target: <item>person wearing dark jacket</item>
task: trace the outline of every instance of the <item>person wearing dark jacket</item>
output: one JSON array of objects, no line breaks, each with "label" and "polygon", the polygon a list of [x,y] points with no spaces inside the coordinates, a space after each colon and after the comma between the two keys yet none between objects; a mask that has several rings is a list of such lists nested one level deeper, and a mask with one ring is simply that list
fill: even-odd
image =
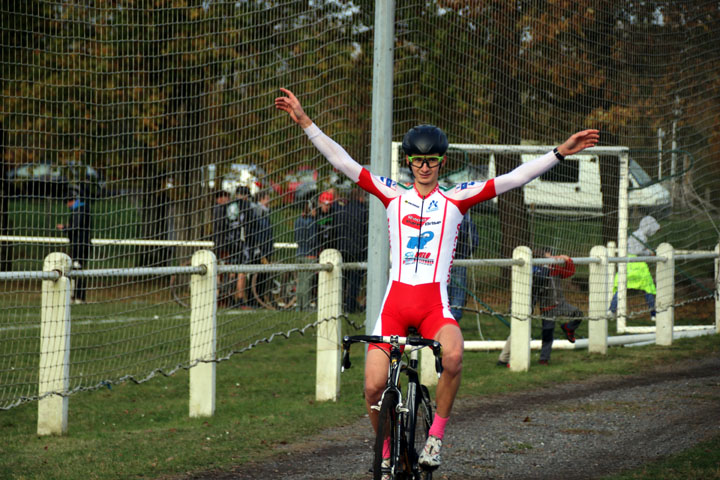
[{"label": "person wearing dark jacket", "polygon": [[[250,245],[251,235],[250,229],[254,222],[252,207],[249,198],[250,191],[247,187],[241,186],[236,189],[235,199],[227,204],[226,213],[228,220],[228,229],[226,240],[228,247],[228,256],[226,263],[233,265],[250,263],[252,250]],[[239,308],[247,308],[247,278],[245,273],[238,273],[237,276],[233,302],[233,306]]]},{"label": "person wearing dark jacket", "polygon": [[533,266],[533,306],[538,305],[542,319],[542,343],[539,362],[543,366],[549,363],[554,336],[555,318],[575,319],[561,324],[561,329],[571,343],[575,343],[575,331],[582,321],[576,318],[582,316],[580,309],[566,301],[563,294],[562,280],[573,276],[575,272],[575,266],[570,257],[566,255],[552,256],[549,251],[545,251],[543,256],[562,259],[565,264],[541,265]]},{"label": "person wearing dark jacket", "polygon": [[340,205],[336,200],[334,190],[330,189],[321,193],[318,198],[318,207],[316,217],[318,254],[328,248],[339,249],[338,241],[339,233],[339,215]]},{"label": "person wearing dark jacket", "polygon": [[[368,224],[369,212],[364,191],[358,188],[353,188],[350,192],[350,200],[338,211],[338,246],[344,262],[361,262],[367,260],[368,236]],[[346,313],[354,313],[361,310],[358,298],[362,284],[364,270],[354,269],[343,269],[345,287],[344,292],[344,308]]]},{"label": "person wearing dark jacket", "polygon": [[[582,313],[580,309],[566,301],[563,293],[562,280],[573,276],[575,272],[575,266],[571,258],[566,255],[552,255],[548,249],[540,251],[542,255],[548,258],[554,258],[563,260],[564,264],[538,265],[533,266],[532,275],[532,309],[538,306],[542,321],[542,341],[539,364],[548,366],[552,349],[556,319],[561,318],[573,320],[561,324],[561,329],[569,342],[575,343],[575,331],[581,322]],[[509,337],[498,359],[497,365],[508,365],[510,354],[510,339]]]},{"label": "person wearing dark jacket", "polygon": [[[296,253],[296,258],[298,263],[317,263],[316,231],[315,212],[311,201],[307,201],[304,205],[301,215],[295,220],[294,227],[295,242],[298,246]],[[296,295],[296,309],[302,311],[309,310],[311,306],[313,283],[314,272],[306,271],[298,271],[298,277]]]},{"label": "person wearing dark jacket", "polygon": [[[91,239],[92,221],[90,205],[90,201],[82,196],[79,190],[74,190],[72,196],[67,203],[70,213],[69,219],[67,225],[57,224],[58,229],[66,231],[71,247],[71,256],[74,269],[81,269],[87,267],[87,263],[91,257]],[[86,279],[82,277],[76,279],[72,294],[73,302],[77,304],[85,303],[86,299]]]}]

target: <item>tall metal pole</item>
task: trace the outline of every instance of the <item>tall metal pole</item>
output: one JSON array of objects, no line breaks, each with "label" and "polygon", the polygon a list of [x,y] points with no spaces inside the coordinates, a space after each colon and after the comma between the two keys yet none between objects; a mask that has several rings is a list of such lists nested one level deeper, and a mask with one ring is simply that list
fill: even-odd
[{"label": "tall metal pole", "polygon": [[[394,24],[395,0],[375,0],[373,70],[371,153],[371,170],[374,174],[389,177],[390,167],[392,132],[392,111]],[[389,249],[387,220],[384,207],[378,199],[371,197],[369,209],[368,238],[368,261],[366,319],[366,333],[372,332],[379,314],[387,283],[389,264]]]}]

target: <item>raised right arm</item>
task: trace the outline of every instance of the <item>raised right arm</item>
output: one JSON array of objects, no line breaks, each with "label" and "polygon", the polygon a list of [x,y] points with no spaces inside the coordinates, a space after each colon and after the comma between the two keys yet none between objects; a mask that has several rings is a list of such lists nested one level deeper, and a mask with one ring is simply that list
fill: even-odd
[{"label": "raised right arm", "polygon": [[343,173],[351,180],[356,183],[359,181],[360,175],[363,167],[359,164],[347,153],[345,149],[325,134],[313,122],[311,125],[304,130],[308,137],[321,154],[337,169]]},{"label": "raised right arm", "polygon": [[318,150],[333,166],[366,191],[378,197],[386,206],[391,199],[399,195],[395,182],[385,178],[373,175],[359,164],[338,144],[324,133],[312,121],[304,111],[299,101],[291,91],[281,88],[280,90],[286,95],[275,99],[276,108],[287,112],[293,121],[301,126],[313,144]]}]

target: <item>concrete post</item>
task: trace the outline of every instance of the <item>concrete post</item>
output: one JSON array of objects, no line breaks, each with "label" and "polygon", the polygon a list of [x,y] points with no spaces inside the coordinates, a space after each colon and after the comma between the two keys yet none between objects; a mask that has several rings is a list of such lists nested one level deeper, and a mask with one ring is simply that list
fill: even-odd
[{"label": "concrete post", "polygon": [[517,246],[513,252],[513,260],[523,260],[523,265],[513,265],[511,283],[511,342],[510,365],[511,371],[528,371],[530,366],[531,315],[532,269],[532,253],[530,248],[526,246]]},{"label": "concrete post", "polygon": [[[628,249],[629,196],[628,192],[629,182],[629,155],[627,149],[620,154],[619,159],[620,176],[619,181],[618,216],[618,257],[628,257]],[[618,287],[617,292],[618,296],[617,309],[617,333],[625,333],[627,324],[627,263],[623,262],[617,265],[618,279]]]},{"label": "concrete post", "polygon": [[[609,310],[613,295],[614,283],[615,276],[617,272],[617,264],[613,263],[608,263],[607,270],[607,301],[606,305],[608,310]],[[607,244],[607,257],[617,257],[617,251],[616,242],[610,240]]]},{"label": "concrete post", "polygon": [[438,385],[438,377],[435,368],[435,358],[431,348],[424,348],[419,351],[420,359],[420,379],[421,383],[429,387]]},{"label": "concrete post", "polygon": [[217,262],[214,253],[208,250],[196,251],[192,258],[192,266],[205,266],[206,270],[205,275],[193,274],[191,280],[190,359],[191,364],[200,361],[189,370],[190,397],[189,402],[189,417],[208,417],[214,415],[216,392],[216,342],[217,335],[216,322],[217,300]]},{"label": "concrete post", "polygon": [[589,335],[588,350],[591,353],[607,354],[608,321],[606,316],[607,308],[607,282],[608,252],[607,248],[600,246],[594,246],[590,252],[590,256],[595,257],[600,259],[600,263],[593,263],[589,264],[589,298],[588,317],[590,318],[588,326]]},{"label": "concrete post", "polygon": [[63,253],[55,252],[48,255],[44,262],[43,271],[58,271],[61,275],[58,280],[43,280],[42,285],[39,377],[38,394],[40,398],[38,405],[38,413],[37,434],[42,436],[49,435],[61,435],[67,432],[68,422],[68,397],[58,394],[67,392],[69,388],[70,362],[70,341],[71,323],[70,318],[71,281],[65,276],[71,269],[72,263],[70,257]]},{"label": "concrete post", "polygon": [[339,251],[332,249],[326,249],[320,255],[319,260],[321,264],[331,263],[334,268],[330,271],[320,271],[318,282],[318,312],[317,343],[316,374],[316,401],[337,401],[340,390],[341,336],[341,326],[340,317],[342,313],[342,258]]},{"label": "concrete post", "polygon": [[656,268],[657,293],[656,304],[656,344],[661,345],[668,346],[672,345],[673,339],[674,317],[674,279],[675,273],[674,250],[670,244],[663,243],[657,247],[657,256],[666,258],[665,262],[658,262]]}]

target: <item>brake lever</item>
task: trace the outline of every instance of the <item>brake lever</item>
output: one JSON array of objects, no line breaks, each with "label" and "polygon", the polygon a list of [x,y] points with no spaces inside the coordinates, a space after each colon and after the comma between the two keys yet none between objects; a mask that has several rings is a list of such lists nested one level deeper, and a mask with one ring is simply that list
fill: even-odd
[{"label": "brake lever", "polygon": [[343,372],[351,367],[351,364],[349,352],[350,349],[348,345],[343,344],[343,356],[341,366],[341,372]]},{"label": "brake lever", "polygon": [[442,346],[437,342],[433,342],[432,349],[435,356],[435,367],[438,377],[440,377],[443,371],[442,360]]}]

